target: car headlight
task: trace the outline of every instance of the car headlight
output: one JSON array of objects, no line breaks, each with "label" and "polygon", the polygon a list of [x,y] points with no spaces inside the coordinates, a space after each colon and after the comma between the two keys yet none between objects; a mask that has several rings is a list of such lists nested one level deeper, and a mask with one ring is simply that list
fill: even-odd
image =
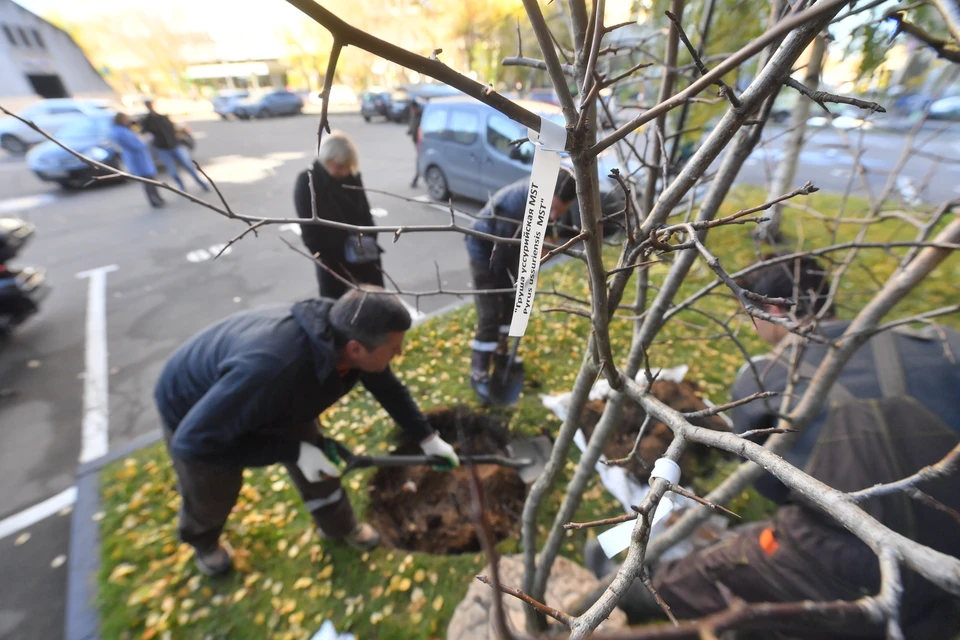
[{"label": "car headlight", "polygon": [[110,154],[107,150],[101,147],[91,147],[84,152],[84,155],[96,161],[101,162],[105,161],[109,158]]}]

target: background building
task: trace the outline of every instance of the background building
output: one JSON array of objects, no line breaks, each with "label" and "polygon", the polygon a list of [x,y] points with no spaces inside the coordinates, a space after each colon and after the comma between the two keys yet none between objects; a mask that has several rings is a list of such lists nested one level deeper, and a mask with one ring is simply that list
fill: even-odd
[{"label": "background building", "polygon": [[69,34],[25,9],[11,0],[0,0],[0,99],[6,108],[16,110],[41,98],[81,97],[100,98],[113,98],[114,93]]}]

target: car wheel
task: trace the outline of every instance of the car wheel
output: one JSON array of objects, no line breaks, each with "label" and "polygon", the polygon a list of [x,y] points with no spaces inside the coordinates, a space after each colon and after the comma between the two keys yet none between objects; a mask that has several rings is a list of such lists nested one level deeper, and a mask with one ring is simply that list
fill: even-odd
[{"label": "car wheel", "polygon": [[261,109],[257,115],[257,117],[261,119],[266,118],[272,117],[273,115],[272,111],[270,109],[264,108],[262,109]]},{"label": "car wheel", "polygon": [[425,173],[425,179],[430,197],[439,201],[444,201],[449,197],[450,193],[446,179],[441,170],[436,166],[430,166]]},{"label": "car wheel", "polygon": [[2,148],[13,155],[23,155],[27,149],[26,143],[16,136],[12,134],[5,134],[0,137],[0,148]]}]

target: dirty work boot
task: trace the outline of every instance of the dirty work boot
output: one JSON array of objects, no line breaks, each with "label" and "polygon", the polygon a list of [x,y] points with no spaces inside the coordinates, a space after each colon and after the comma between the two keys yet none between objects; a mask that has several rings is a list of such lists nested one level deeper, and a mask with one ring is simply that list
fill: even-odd
[{"label": "dirty work boot", "polygon": [[221,544],[215,548],[204,552],[195,549],[195,554],[194,561],[197,568],[206,575],[211,576],[219,576],[230,572],[233,566],[230,554]]},{"label": "dirty work boot", "polygon": [[471,365],[471,375],[470,382],[472,387],[482,402],[488,403],[490,396],[490,376],[489,374],[490,364],[493,354],[490,352],[473,350],[472,354]]},{"label": "dirty work boot", "polygon": [[358,523],[352,531],[344,536],[339,538],[326,534],[323,530],[318,527],[317,531],[320,538],[326,540],[340,539],[352,547],[361,550],[371,550],[378,546],[381,536],[373,526],[368,523]]}]

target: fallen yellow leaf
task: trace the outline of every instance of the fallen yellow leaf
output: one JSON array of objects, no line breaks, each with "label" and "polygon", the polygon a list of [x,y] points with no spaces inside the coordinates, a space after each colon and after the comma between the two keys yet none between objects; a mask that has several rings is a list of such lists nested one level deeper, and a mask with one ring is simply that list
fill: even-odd
[{"label": "fallen yellow leaf", "polygon": [[398,583],[397,590],[404,592],[408,591],[412,585],[410,578],[404,578]]},{"label": "fallen yellow leaf", "polygon": [[434,600],[432,604],[433,609],[438,612],[442,609],[443,605],[443,596],[437,596]]},{"label": "fallen yellow leaf", "polygon": [[415,582],[419,583],[423,581],[426,577],[426,572],[422,569],[417,569],[414,574],[413,578]]},{"label": "fallen yellow leaf", "polygon": [[327,565],[318,573],[318,578],[322,580],[328,579],[332,576],[334,569],[334,565]]},{"label": "fallen yellow leaf", "polygon": [[135,568],[132,564],[126,563],[121,563],[114,568],[107,580],[112,583],[134,572]]},{"label": "fallen yellow leaf", "polygon": [[295,590],[301,590],[306,588],[310,586],[313,582],[312,578],[306,577],[301,577],[294,583],[293,588]]},{"label": "fallen yellow leaf", "polygon": [[244,599],[248,592],[247,588],[243,587],[235,592],[233,596],[233,602],[237,603]]}]

